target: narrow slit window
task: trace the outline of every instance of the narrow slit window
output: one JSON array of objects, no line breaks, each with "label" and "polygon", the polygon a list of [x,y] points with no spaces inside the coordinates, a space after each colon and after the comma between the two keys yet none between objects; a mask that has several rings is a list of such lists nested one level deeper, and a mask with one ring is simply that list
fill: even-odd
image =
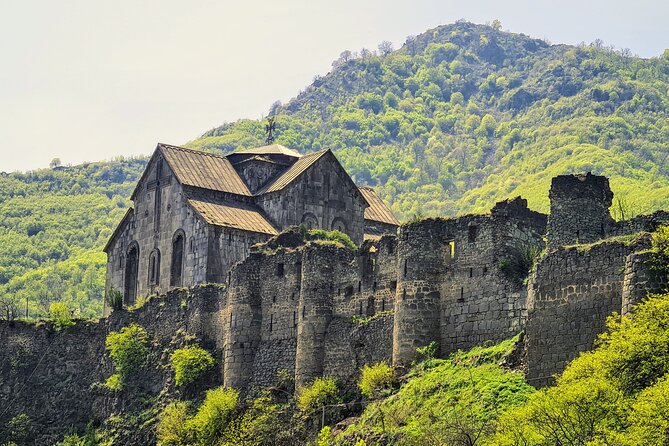
[{"label": "narrow slit window", "polygon": [[475,243],[477,239],[478,235],[478,226],[474,225],[470,225],[468,228],[468,242],[471,243]]}]

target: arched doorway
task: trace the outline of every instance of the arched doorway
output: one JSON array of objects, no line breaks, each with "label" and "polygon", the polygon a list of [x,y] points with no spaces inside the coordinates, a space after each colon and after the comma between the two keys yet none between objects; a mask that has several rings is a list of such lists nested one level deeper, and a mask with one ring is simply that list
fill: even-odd
[{"label": "arched doorway", "polygon": [[139,248],[136,243],[129,247],[126,257],[125,272],[124,295],[124,305],[129,306],[134,305],[136,300],[138,279]]}]

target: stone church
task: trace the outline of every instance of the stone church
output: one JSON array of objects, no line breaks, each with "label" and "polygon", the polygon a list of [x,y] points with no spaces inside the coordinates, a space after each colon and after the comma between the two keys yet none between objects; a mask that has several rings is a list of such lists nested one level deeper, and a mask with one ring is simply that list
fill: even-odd
[{"label": "stone church", "polygon": [[371,188],[357,186],[329,149],[303,155],[294,150],[275,144],[222,156],[159,143],[131,196],[134,206],[128,210],[103,250],[107,253],[106,291],[117,290],[123,293],[124,305],[132,305],[139,296],[145,296],[175,288],[214,282],[225,282],[228,271],[232,265],[248,256],[251,246],[264,241],[290,226],[303,224],[309,228],[336,229],[348,234],[357,245],[367,238],[379,238],[382,234],[396,233],[399,222],[386,205]]}]

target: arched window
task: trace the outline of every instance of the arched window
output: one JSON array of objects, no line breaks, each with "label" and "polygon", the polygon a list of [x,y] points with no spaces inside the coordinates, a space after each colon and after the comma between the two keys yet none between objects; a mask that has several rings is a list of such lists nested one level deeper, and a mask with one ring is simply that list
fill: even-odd
[{"label": "arched window", "polygon": [[182,286],[182,277],[184,258],[184,241],[185,239],[183,231],[178,230],[173,237],[172,246],[171,273],[170,286]]},{"label": "arched window", "polygon": [[133,242],[128,249],[125,262],[124,300],[125,306],[130,306],[134,304],[136,300],[137,291],[139,254],[139,248],[136,242]]},{"label": "arched window", "polygon": [[158,249],[154,249],[151,253],[149,257],[149,276],[148,281],[150,286],[157,285],[159,284],[160,274],[160,252]]},{"label": "arched window", "polygon": [[302,219],[301,223],[305,225],[307,229],[314,229],[319,227],[317,218],[314,214],[310,213],[305,213],[302,218]]},{"label": "arched window", "polygon": [[333,221],[331,225],[331,230],[337,230],[345,233],[347,229],[344,220],[338,217],[333,220]]}]

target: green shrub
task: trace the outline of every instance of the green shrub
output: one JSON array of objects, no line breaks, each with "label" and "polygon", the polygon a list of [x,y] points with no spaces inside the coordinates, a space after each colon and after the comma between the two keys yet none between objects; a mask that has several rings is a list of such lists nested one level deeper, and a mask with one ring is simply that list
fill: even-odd
[{"label": "green shrub", "polygon": [[120,310],[123,306],[123,294],[118,290],[111,288],[106,297],[107,303],[111,309],[115,311]]},{"label": "green shrub", "polygon": [[144,328],[135,323],[133,323],[117,332],[112,332],[107,335],[105,345],[119,378],[113,378],[115,382],[118,379],[122,383],[130,376],[135,373],[144,365],[148,351],[148,335]]},{"label": "green shrub", "polygon": [[[365,406],[363,413],[343,432],[333,438],[332,445],[354,445],[359,439],[371,444],[391,444],[399,446],[432,445],[487,445],[483,437],[490,432],[497,417],[507,409],[523,403],[536,390],[526,383],[522,374],[506,370],[498,365],[503,359],[514,351],[518,336],[491,347],[478,347],[469,352],[458,351],[446,359],[431,359],[431,367],[426,367],[421,363],[410,370],[400,388],[391,396],[372,402]],[[425,348],[431,352],[435,348]]]},{"label": "green shrub", "polygon": [[188,403],[177,401],[166,406],[158,417],[158,422],[156,426],[156,446],[180,446],[189,444],[191,435],[188,424]]},{"label": "green shrub", "polygon": [[105,382],[105,387],[112,391],[117,392],[121,391],[123,388],[123,380],[122,376],[118,373],[113,373]]},{"label": "green shrub", "polygon": [[665,280],[669,278],[669,225],[664,225],[659,227],[657,231],[652,236],[652,250],[650,262],[651,264],[651,269]]},{"label": "green shrub", "polygon": [[286,435],[286,432],[280,428],[281,422],[279,417],[282,411],[280,406],[274,402],[272,398],[269,394],[264,392],[261,396],[253,400],[241,416],[229,423],[223,435],[224,440],[219,446],[237,446],[241,445],[248,446],[286,444],[281,442],[281,437]]},{"label": "green shrub", "polygon": [[59,329],[74,325],[74,322],[71,313],[66,304],[59,302],[55,302],[50,305],[49,309],[50,319],[53,321],[56,328]]},{"label": "green shrub", "polygon": [[417,358],[418,362],[424,362],[428,364],[435,358],[437,353],[439,349],[439,344],[433,340],[431,343],[425,346],[416,348]]},{"label": "green shrub", "polygon": [[355,251],[358,248],[348,235],[338,230],[334,230],[328,231],[320,229],[312,229],[307,231],[306,238],[309,240],[318,240],[329,241],[334,242],[348,249]]},{"label": "green shrub", "polygon": [[317,378],[312,385],[304,387],[299,391],[297,402],[298,409],[304,413],[309,413],[314,411],[325,405],[334,404],[340,402],[339,394],[337,384],[333,378],[326,377],[324,378]]},{"label": "green shrub", "polygon": [[98,446],[100,443],[101,437],[95,429],[90,422],[83,434],[73,433],[66,435],[61,442],[57,443],[56,446]]},{"label": "green shrub", "polygon": [[394,369],[385,362],[381,362],[374,365],[364,365],[361,371],[361,376],[358,382],[358,386],[364,396],[371,399],[380,397],[391,391],[396,382]]},{"label": "green shrub", "polygon": [[201,347],[193,345],[175,350],[172,354],[170,358],[171,365],[175,373],[175,381],[177,386],[184,386],[193,382],[204,372],[208,369],[214,366],[215,361],[212,355]]},{"label": "green shrub", "polygon": [[11,442],[21,444],[27,443],[33,430],[33,423],[31,418],[26,413],[20,413],[9,420],[6,426],[9,432]]},{"label": "green shrub", "polygon": [[637,306],[629,317],[611,316],[607,322],[609,331],[600,336],[597,349],[583,353],[569,364],[554,386],[542,390],[533,395],[526,404],[503,415],[492,443],[498,445],[601,444],[636,445],[665,444],[669,430],[669,404],[667,379],[669,372],[669,294],[649,299]]},{"label": "green shrub", "polygon": [[189,407],[187,403],[178,401],[167,405],[160,414],[156,428],[157,446],[207,446],[221,443],[225,436],[224,434],[229,427],[233,419],[239,403],[239,395],[236,390],[220,387],[208,391],[203,402],[193,416],[189,416]]},{"label": "green shrub", "polygon": [[216,440],[220,439],[223,432],[232,418],[239,402],[239,395],[236,390],[222,387],[207,391],[206,398],[195,414],[188,422],[189,429],[191,429],[196,439],[196,444],[205,446],[215,444]]}]

